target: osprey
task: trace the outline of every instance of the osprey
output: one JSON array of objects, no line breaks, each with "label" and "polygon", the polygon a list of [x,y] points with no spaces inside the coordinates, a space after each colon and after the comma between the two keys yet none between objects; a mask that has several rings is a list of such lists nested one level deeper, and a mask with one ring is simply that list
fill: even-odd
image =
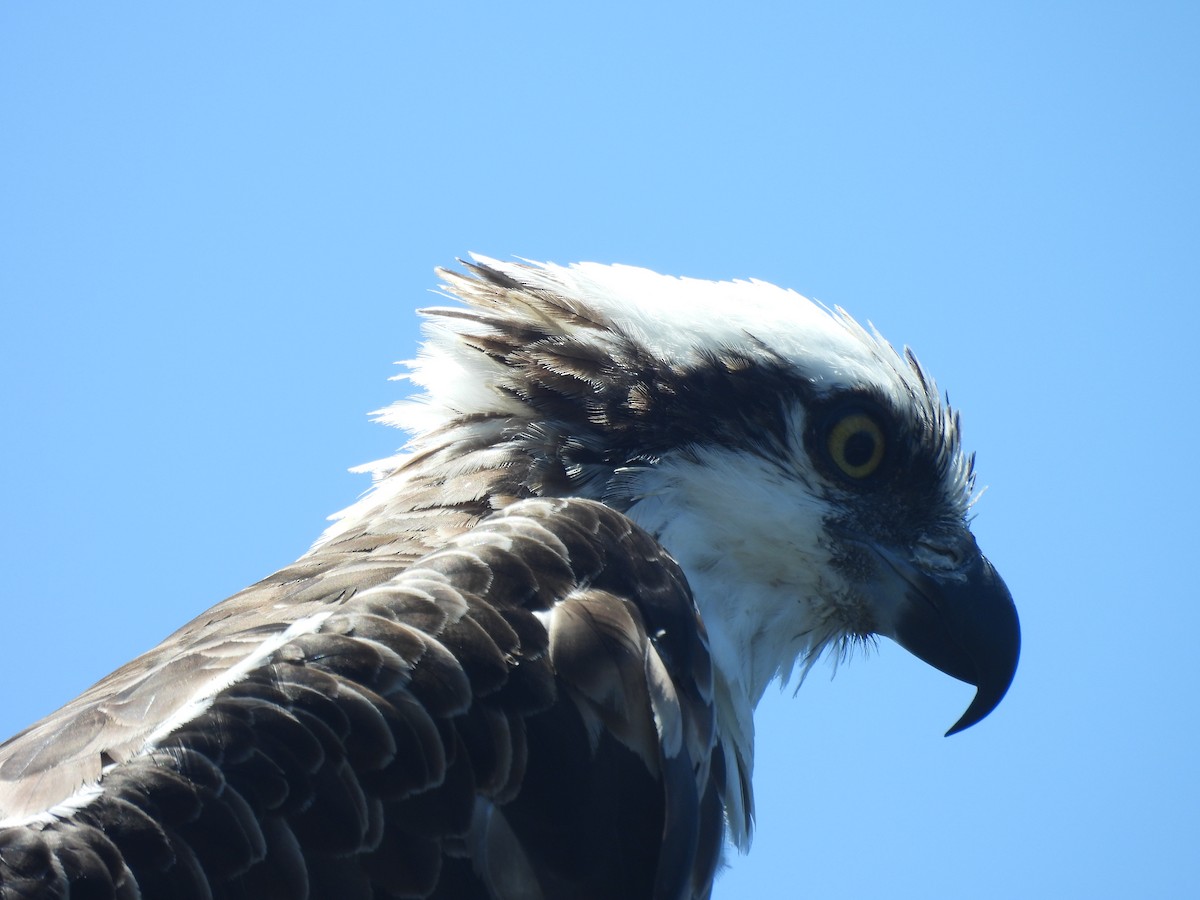
[{"label": "osprey", "polygon": [[458,305],[428,309],[427,342],[407,374],[424,392],[379,414],[414,435],[403,454],[371,465],[375,485],[297,562],[217,605],[0,748],[0,898],[707,898],[726,842],[745,849],[752,826],[753,709],[771,681],[881,634],[978,691],[951,733],[977,723],[1001,701],[1017,666],[1020,627],[1010,594],[967,528],[975,474],[953,414],[910,352],[899,353],[846,315],[760,281],[718,283],[672,278],[632,267],[504,263],[477,257],[460,272],[441,273]]}]

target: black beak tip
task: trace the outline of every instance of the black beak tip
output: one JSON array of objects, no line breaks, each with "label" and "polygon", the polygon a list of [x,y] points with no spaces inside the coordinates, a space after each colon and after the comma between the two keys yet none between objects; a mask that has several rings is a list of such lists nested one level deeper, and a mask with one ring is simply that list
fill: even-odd
[{"label": "black beak tip", "polygon": [[1007,690],[1007,684],[998,692],[986,692],[981,688],[977,690],[975,697],[967,709],[953,726],[945,733],[946,737],[959,733],[978,723],[993,711],[999,704]]},{"label": "black beak tip", "polygon": [[973,701],[955,724],[946,733],[946,737],[958,733],[981,721],[997,707],[1007,692],[1015,675],[1019,659],[1021,639],[1018,614],[1006,585],[989,561],[981,557],[982,573],[976,584],[977,595],[988,600],[975,608],[971,629],[974,633],[972,659],[975,678],[964,679],[976,685],[977,691]]}]

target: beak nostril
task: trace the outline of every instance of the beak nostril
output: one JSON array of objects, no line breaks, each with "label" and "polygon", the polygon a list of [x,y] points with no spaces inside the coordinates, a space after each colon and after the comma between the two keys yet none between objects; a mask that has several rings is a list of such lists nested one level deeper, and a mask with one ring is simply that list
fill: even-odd
[{"label": "beak nostril", "polygon": [[957,568],[963,565],[968,557],[967,549],[960,541],[948,542],[941,542],[928,539],[920,539],[915,543],[913,555],[915,561],[931,569],[940,570]]}]

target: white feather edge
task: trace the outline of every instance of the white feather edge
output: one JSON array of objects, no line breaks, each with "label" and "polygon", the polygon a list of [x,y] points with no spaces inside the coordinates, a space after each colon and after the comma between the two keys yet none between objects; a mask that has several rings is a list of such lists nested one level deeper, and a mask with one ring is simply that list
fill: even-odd
[{"label": "white feather edge", "polygon": [[237,663],[203,683],[198,690],[148,736],[139,751],[123,762],[112,763],[103,767],[98,781],[83,784],[65,799],[47,809],[30,814],[0,819],[0,828],[51,823],[56,820],[68,817],[103,795],[105,775],[116,767],[153,752],[166,737],[210,708],[217,694],[240,680],[274,653],[298,636],[315,632],[326,619],[333,615],[333,610],[324,610],[295,621],[281,632],[268,638]]}]

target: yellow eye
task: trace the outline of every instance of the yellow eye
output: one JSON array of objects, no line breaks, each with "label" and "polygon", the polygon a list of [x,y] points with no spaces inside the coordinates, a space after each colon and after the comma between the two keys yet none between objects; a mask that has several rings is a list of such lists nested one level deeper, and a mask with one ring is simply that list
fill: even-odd
[{"label": "yellow eye", "polygon": [[870,476],[879,468],[885,454],[885,439],[882,429],[872,417],[861,412],[853,412],[838,420],[829,432],[827,447],[832,460],[841,471],[851,478],[860,479]]}]

